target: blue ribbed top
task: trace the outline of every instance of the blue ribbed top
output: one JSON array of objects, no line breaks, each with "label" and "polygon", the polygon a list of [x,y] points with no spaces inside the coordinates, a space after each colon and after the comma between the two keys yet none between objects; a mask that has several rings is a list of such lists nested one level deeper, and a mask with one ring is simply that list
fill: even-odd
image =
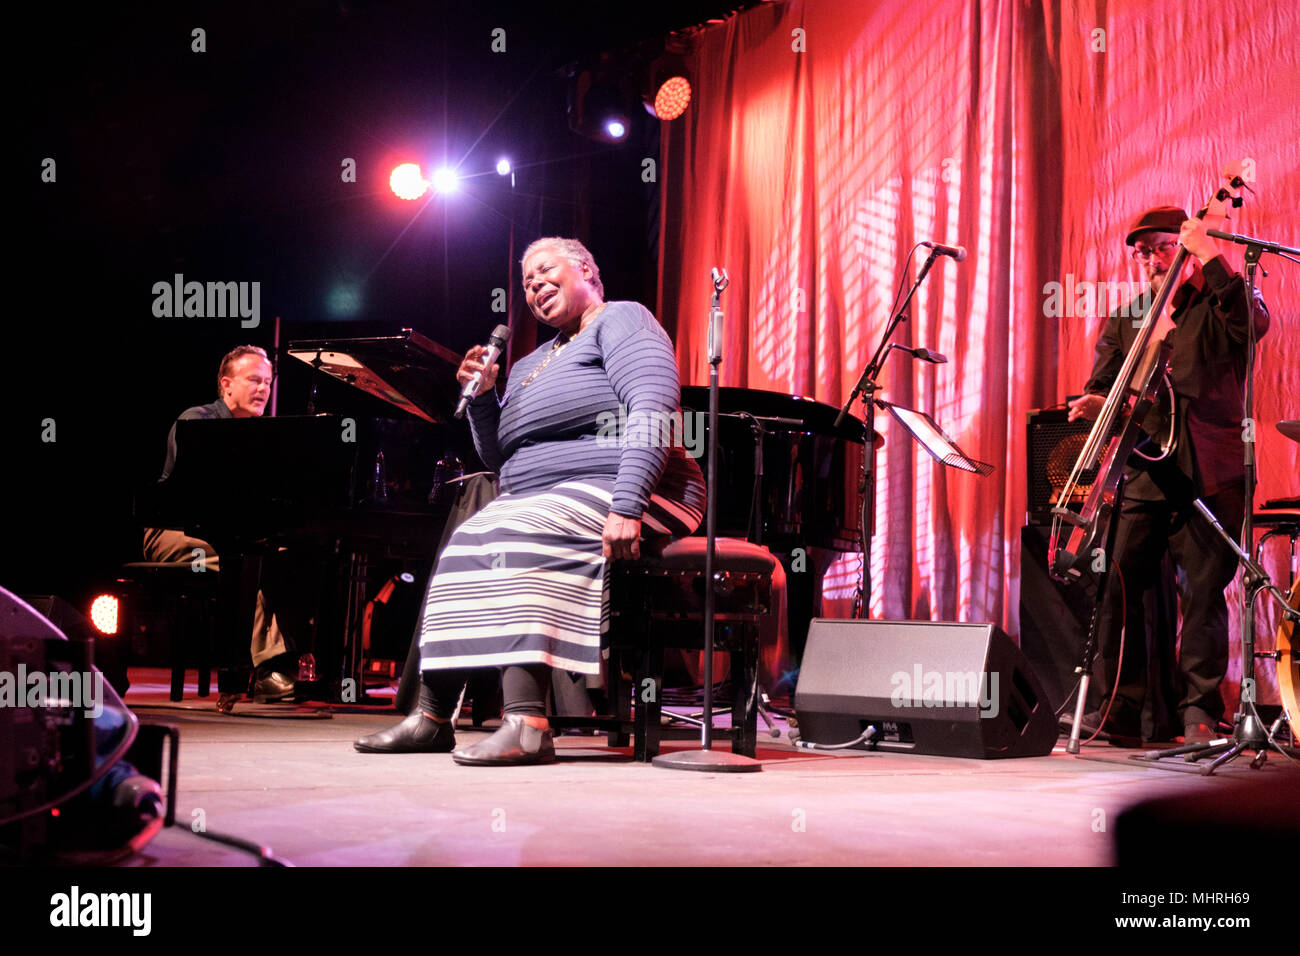
[{"label": "blue ribbed top", "polygon": [[545,490],[563,482],[591,476],[615,479],[612,512],[640,519],[653,491],[702,509],[704,504],[701,471],[678,441],[667,441],[669,417],[679,409],[680,389],[674,352],[668,336],[651,313],[637,302],[613,301],[527,385],[521,384],[547,357],[556,341],[554,337],[513,365],[501,400],[491,390],[469,404],[469,417],[476,448],[485,465],[499,472],[504,493],[525,493]]}]

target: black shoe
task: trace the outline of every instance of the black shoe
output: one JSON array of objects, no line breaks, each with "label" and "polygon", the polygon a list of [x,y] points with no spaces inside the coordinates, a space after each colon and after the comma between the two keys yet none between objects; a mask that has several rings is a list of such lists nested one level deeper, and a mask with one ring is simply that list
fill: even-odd
[{"label": "black shoe", "polygon": [[384,731],[363,737],[354,742],[354,749],[364,753],[447,753],[452,751],[455,745],[454,728],[450,722],[438,722],[426,716],[418,709],[398,724]]},{"label": "black shoe", "polygon": [[526,723],[522,716],[515,714],[507,714],[501,727],[492,736],[465,749],[453,751],[453,759],[457,764],[472,765],[518,765],[552,763],[556,758],[552,729],[540,730]]},{"label": "black shoe", "polygon": [[[1117,709],[1113,709],[1107,721],[1102,723],[1102,711],[1094,711],[1084,715],[1080,728],[1080,737],[1085,740],[1094,736],[1098,740],[1105,741],[1115,746],[1136,748],[1142,746],[1141,731],[1139,721],[1125,718]],[[1073,712],[1060,717],[1060,726],[1063,733],[1068,734],[1073,724]]]},{"label": "black shoe", "polygon": [[295,683],[282,673],[271,671],[263,672],[259,667],[258,677],[254,682],[252,692],[253,698],[256,703],[264,703],[282,701],[294,697]]}]

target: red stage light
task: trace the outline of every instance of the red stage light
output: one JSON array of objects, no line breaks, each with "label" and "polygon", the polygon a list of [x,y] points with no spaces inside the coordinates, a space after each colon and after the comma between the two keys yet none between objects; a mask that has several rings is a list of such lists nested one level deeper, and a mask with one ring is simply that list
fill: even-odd
[{"label": "red stage light", "polygon": [[110,636],[118,634],[119,618],[119,601],[116,596],[109,594],[103,594],[96,597],[92,603],[90,611],[91,620],[97,630],[102,634]]},{"label": "red stage light", "polygon": [[429,184],[424,178],[418,164],[412,163],[403,163],[394,168],[390,176],[390,188],[399,198],[412,201],[420,198],[429,189]]},{"label": "red stage light", "polygon": [[690,102],[691,94],[690,82],[683,76],[674,76],[664,81],[660,86],[656,94],[654,104],[654,111],[657,117],[665,121],[673,120],[683,114]]}]

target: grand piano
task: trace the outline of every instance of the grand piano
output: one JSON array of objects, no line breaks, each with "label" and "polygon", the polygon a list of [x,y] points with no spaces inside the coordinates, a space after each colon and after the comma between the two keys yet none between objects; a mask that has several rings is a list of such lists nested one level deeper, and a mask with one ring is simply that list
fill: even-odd
[{"label": "grand piano", "polygon": [[[178,528],[214,543],[222,557],[223,646],[218,649],[219,690],[234,696],[245,689],[257,558],[283,546],[314,555],[325,577],[335,582],[336,607],[318,613],[315,652],[325,692],[347,700],[347,680],[359,696],[363,687],[360,632],[367,592],[375,587],[374,571],[380,562],[403,561],[427,575],[446,519],[450,496],[436,494],[452,460],[469,471],[479,468],[465,423],[450,421],[459,391],[454,376],[461,357],[410,329],[393,336],[325,339],[290,343],[286,354],[314,369],[308,410],[316,412],[318,386],[328,377],[375,396],[404,413],[397,419],[361,418],[335,413],[258,419],[179,421],[175,469],[136,512],[145,523]],[[836,429],[837,408],[803,398],[742,388],[720,388],[719,534],[750,539],[786,555],[798,549],[856,551],[863,427],[855,418]],[[801,647],[813,606],[811,575],[799,575],[808,595],[791,594],[791,634]],[[682,411],[707,428],[708,388],[683,387]],[[232,482],[230,462],[246,463]],[[707,432],[700,432],[698,448],[707,447]]]},{"label": "grand piano", "polygon": [[[720,387],[719,396],[718,534],[746,538],[779,553],[809,547],[851,552],[858,550],[859,496],[864,426],[851,416],[837,429],[838,408],[806,398],[755,389]],[[702,447],[707,447],[708,387],[684,386],[681,391],[683,412],[696,412],[704,417]]]},{"label": "grand piano", "polygon": [[[261,559],[283,548],[292,550],[300,575],[318,579],[313,647],[322,681],[316,690],[331,698],[359,700],[363,691],[360,636],[366,598],[376,572],[394,564],[426,575],[448,513],[451,496],[442,492],[441,479],[479,468],[465,425],[450,420],[458,392],[454,376],[461,357],[411,329],[392,336],[291,342],[286,355],[313,368],[307,415],[177,422],[177,457],[170,477],[137,499],[136,517],[147,525],[178,528],[212,543],[222,558],[219,645],[215,650],[219,689],[224,698],[242,693],[247,683],[248,646]],[[383,400],[404,414],[393,418],[315,411],[328,377]]]}]

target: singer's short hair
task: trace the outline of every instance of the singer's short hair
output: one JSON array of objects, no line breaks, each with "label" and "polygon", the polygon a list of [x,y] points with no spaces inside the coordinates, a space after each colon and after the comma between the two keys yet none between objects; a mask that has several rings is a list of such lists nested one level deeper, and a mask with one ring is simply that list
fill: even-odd
[{"label": "singer's short hair", "polygon": [[540,249],[547,248],[553,249],[576,266],[586,265],[591,270],[592,276],[589,283],[600,298],[604,300],[604,290],[598,267],[590,251],[579,240],[559,237],[548,237],[538,239],[529,244],[520,260],[521,269],[528,258]]},{"label": "singer's short hair", "polygon": [[246,355],[254,354],[269,362],[269,357],[263,348],[252,345],[241,345],[228,352],[222,359],[219,366],[218,381],[218,398],[224,397],[224,391],[221,384],[223,378],[230,376],[234,363],[240,358]]}]

